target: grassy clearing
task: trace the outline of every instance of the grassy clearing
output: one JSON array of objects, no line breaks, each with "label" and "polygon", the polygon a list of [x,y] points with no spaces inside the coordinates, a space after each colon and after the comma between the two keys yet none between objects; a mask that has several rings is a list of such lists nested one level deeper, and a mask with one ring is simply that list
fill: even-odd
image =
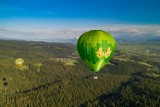
[{"label": "grassy clearing", "polygon": [[72,59],[69,59],[65,61],[65,65],[75,65],[77,61]]},{"label": "grassy clearing", "polygon": [[150,72],[146,73],[146,75],[154,77],[160,77],[160,74],[157,74],[153,72]]},{"label": "grassy clearing", "polygon": [[131,52],[138,55],[142,55],[150,57],[154,57],[159,55],[154,53],[156,52],[159,51],[160,51],[160,47],[158,45],[154,45],[146,44],[148,45],[144,44],[119,44],[117,47],[117,49],[125,52],[126,53]]},{"label": "grassy clearing", "polygon": [[149,67],[153,67],[153,65],[147,64],[149,63],[139,61],[138,63]]}]

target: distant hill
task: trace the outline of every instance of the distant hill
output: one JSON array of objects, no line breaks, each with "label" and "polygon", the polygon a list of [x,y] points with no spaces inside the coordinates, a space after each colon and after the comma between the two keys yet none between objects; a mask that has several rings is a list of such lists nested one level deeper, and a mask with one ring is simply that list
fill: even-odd
[{"label": "distant hill", "polygon": [[160,36],[154,36],[146,35],[144,36],[119,36],[115,37],[115,38],[118,43],[123,43],[121,42],[125,43],[126,41],[126,43],[131,42],[137,43],[141,43],[154,42],[152,43],[157,42],[158,43],[159,42],[160,44]]},{"label": "distant hill", "polygon": [[[145,35],[139,36],[121,35],[123,36],[115,36],[115,38],[117,42],[117,43],[121,43],[124,42],[122,43],[132,42],[136,43],[151,42],[158,42],[156,43],[160,42],[160,36]],[[33,41],[39,41],[50,42],[50,43],[54,42],[63,43],[67,43],[76,44],[77,40],[74,38],[64,39],[66,38],[59,39],[53,38],[55,39],[44,39],[46,40],[42,39],[32,40]],[[19,39],[10,38],[0,37],[1,40],[17,40]],[[28,41],[32,41],[30,40],[25,40]],[[24,41],[23,39],[22,41]]]}]

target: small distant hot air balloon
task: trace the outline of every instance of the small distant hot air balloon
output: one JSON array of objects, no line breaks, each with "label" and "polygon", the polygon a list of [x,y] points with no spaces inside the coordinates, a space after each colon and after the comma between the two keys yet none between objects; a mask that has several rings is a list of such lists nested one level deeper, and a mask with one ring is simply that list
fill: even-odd
[{"label": "small distant hot air balloon", "polygon": [[17,58],[15,61],[16,66],[21,67],[23,66],[24,60],[21,58]]},{"label": "small distant hot air balloon", "polygon": [[[114,37],[110,34],[107,32],[100,30],[92,30],[87,32],[86,32],[82,34],[78,40],[77,45],[77,49],[79,54],[81,58],[85,63],[88,67],[90,67],[93,72],[97,73],[111,58],[114,53],[116,47],[116,43]],[[97,79],[97,76],[94,76],[94,79]]]}]

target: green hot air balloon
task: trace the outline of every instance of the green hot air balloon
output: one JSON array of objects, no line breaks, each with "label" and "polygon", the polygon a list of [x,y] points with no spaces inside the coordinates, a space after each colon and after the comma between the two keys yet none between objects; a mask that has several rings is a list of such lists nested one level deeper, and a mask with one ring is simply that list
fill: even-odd
[{"label": "green hot air balloon", "polygon": [[114,37],[110,34],[107,32],[100,30],[92,30],[87,32],[86,32],[82,34],[78,40],[77,45],[77,49],[79,54],[81,58],[86,64],[89,68],[90,67],[93,72],[97,73],[111,58],[114,53],[116,47],[116,43]]}]

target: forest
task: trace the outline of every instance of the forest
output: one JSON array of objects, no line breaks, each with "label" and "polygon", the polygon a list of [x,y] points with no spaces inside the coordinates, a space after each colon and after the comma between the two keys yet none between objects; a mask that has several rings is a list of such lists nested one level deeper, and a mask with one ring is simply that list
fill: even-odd
[{"label": "forest", "polygon": [[[159,44],[143,43],[136,44],[132,43],[118,43],[116,51],[114,55],[110,61],[106,66],[102,68],[98,74],[98,80],[93,80],[94,74],[83,62],[79,57],[76,48],[76,44],[66,43],[53,43],[30,41],[1,40],[0,40],[0,107],[160,107],[160,49]],[[18,58],[24,58],[24,64],[22,69],[19,69],[15,64],[15,60]]]}]

